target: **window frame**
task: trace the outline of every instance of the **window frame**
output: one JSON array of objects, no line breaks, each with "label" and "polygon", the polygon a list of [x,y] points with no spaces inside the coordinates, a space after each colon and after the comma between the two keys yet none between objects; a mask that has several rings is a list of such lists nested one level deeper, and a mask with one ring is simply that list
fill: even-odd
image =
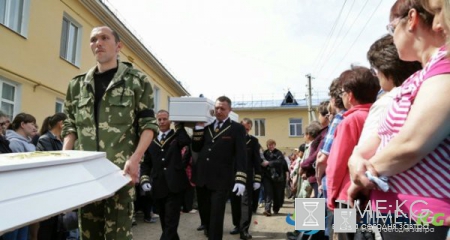
[{"label": "window frame", "polygon": [[[303,129],[303,118],[289,118],[289,127],[288,125],[289,133],[289,137],[300,137],[304,136]],[[294,126],[294,136],[291,131],[291,130],[291,126]],[[296,123],[292,122],[294,120],[300,120],[300,123]],[[300,134],[296,134],[299,130],[300,132]],[[299,124],[301,126],[296,126]]]},{"label": "window frame", "polygon": [[160,109],[160,98],[161,92],[159,87],[155,84],[154,86],[153,93],[154,91],[153,97],[154,105],[154,109],[155,115]]},{"label": "window frame", "polygon": [[[1,25],[22,36],[26,38],[28,33],[28,29],[30,14],[30,0],[3,0],[5,4],[3,19],[0,19],[0,25]],[[13,14],[11,10],[12,5],[10,4],[14,3],[18,3],[22,5],[22,7],[21,11],[16,12],[21,15],[17,18],[17,21],[20,21],[17,25],[16,27],[12,26],[11,19],[11,14]],[[1,18],[1,14],[0,12],[0,16]]]},{"label": "window frame", "polygon": [[[62,112],[64,112],[64,100],[57,98],[55,102],[55,113]],[[57,109],[57,105],[61,105],[61,111],[58,111]]]},{"label": "window frame", "polygon": [[266,127],[265,129],[266,123],[264,118],[255,118],[254,121],[254,136],[259,137],[265,137]]},{"label": "window frame", "polygon": [[[11,121],[14,117],[19,111],[20,107],[20,103],[19,99],[21,99],[20,85],[11,81],[8,80],[1,76],[0,77],[0,109],[9,117]],[[4,99],[3,96],[3,88],[4,84],[10,85],[10,86],[14,88],[14,98],[12,101],[8,99]],[[13,105],[12,109],[13,111],[11,115],[10,114],[10,113],[2,109],[1,106],[3,102],[5,102]]]},{"label": "window frame", "polygon": [[[62,19],[61,33],[60,42],[60,50],[59,54],[60,58],[69,63],[77,67],[81,66],[80,65],[81,51],[82,29],[82,25],[77,22],[76,20],[66,13],[64,12]],[[71,27],[77,28],[71,35]],[[67,27],[65,27],[65,22],[67,22]],[[76,36],[74,37],[74,33]]]}]

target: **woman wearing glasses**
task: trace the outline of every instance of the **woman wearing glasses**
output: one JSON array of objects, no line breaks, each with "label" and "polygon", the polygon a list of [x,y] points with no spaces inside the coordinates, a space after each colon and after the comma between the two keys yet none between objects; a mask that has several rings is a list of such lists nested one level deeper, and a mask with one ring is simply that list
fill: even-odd
[{"label": "woman wearing glasses", "polygon": [[389,189],[385,192],[373,189],[370,195],[371,204],[378,203],[378,209],[372,205],[373,209],[383,213],[401,211],[414,221],[429,222],[434,232],[423,233],[415,232],[403,233],[382,231],[383,239],[422,239],[426,238],[445,239],[449,227],[441,226],[445,216],[450,216],[450,124],[450,108],[447,102],[450,89],[450,62],[446,57],[447,52],[444,46],[445,39],[444,34],[431,13],[427,12],[419,0],[399,0],[392,6],[388,29],[394,40],[400,59],[407,61],[418,61],[422,63],[423,69],[415,73],[403,83],[394,99],[393,103],[381,121],[378,131],[379,138],[373,139],[371,143],[361,147],[357,166],[352,169],[353,184],[349,191],[349,195],[352,201],[364,191],[375,186],[365,175],[366,170],[370,170],[372,175],[389,177]]},{"label": "woman wearing glasses", "polygon": [[394,213],[406,213],[408,220],[426,222],[430,224],[434,232],[387,232],[382,230],[383,239],[445,239],[448,227],[442,226],[445,215],[450,217],[450,123],[450,106],[447,101],[450,90],[450,61],[446,58],[445,39],[438,19],[433,19],[433,15],[425,10],[423,4],[418,0],[398,0],[391,9],[390,18],[388,29],[394,40],[400,59],[407,61],[418,61],[422,63],[423,69],[415,73],[402,84],[392,104],[382,119],[378,131],[378,137],[370,138],[370,142],[359,148],[360,154],[357,166],[351,170],[353,183],[348,193],[351,200],[355,199],[368,189],[375,186],[365,175],[366,170],[370,171],[372,175],[389,177],[389,189],[385,192],[374,188],[370,195],[373,210],[383,213],[391,212],[392,220],[400,220]]}]

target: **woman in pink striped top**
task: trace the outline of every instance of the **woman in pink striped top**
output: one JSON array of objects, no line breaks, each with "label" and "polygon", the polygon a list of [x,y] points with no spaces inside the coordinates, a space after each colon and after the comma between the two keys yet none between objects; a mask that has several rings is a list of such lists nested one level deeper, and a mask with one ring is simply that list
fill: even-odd
[{"label": "woman in pink striped top", "polygon": [[[448,227],[443,226],[445,217],[450,217],[450,106],[447,101],[450,90],[450,61],[446,58],[445,39],[439,18],[433,19],[433,15],[426,11],[419,0],[398,0],[391,9],[390,22],[387,28],[393,36],[400,58],[405,61],[418,61],[422,63],[423,69],[415,73],[403,83],[393,103],[381,121],[378,131],[378,138],[371,138],[371,143],[366,145],[359,149],[369,161],[361,158],[358,166],[350,172],[356,172],[352,176],[353,184],[348,193],[351,201],[373,185],[364,174],[367,169],[371,171],[372,175],[389,177],[388,183],[390,188],[385,192],[376,189],[372,190],[370,197],[373,211],[384,213],[390,213],[394,220],[398,220],[396,214],[405,214],[414,221],[431,224],[434,232],[430,233],[418,232],[403,233],[382,231],[383,239],[422,239],[426,238],[445,239]],[[429,9],[439,10],[435,5],[441,0],[430,0]]]}]

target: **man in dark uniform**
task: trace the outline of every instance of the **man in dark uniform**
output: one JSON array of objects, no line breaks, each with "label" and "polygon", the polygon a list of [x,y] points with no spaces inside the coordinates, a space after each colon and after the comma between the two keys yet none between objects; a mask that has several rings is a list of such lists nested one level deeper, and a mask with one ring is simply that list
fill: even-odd
[{"label": "man in dark uniform", "polygon": [[[216,120],[205,128],[203,123],[197,123],[194,132],[192,147],[193,151],[199,152],[194,178],[197,188],[198,203],[202,221],[205,226],[205,234],[212,240],[222,240],[225,207],[229,192],[232,188],[235,193],[240,196],[244,194],[247,175],[245,172],[247,164],[245,140],[245,130],[242,125],[231,120],[228,116],[231,110],[231,101],[228,97],[222,96],[217,99],[215,103],[215,112]],[[235,166],[237,171],[233,170]]]},{"label": "man in dark uniform", "polygon": [[247,161],[248,160],[246,169],[247,179],[246,190],[242,197],[233,194],[230,196],[231,200],[232,217],[234,228],[229,234],[236,234],[240,233],[240,238],[246,240],[252,238],[248,231],[251,223],[252,213],[252,205],[253,191],[259,189],[261,185],[261,161],[259,149],[260,146],[257,138],[249,134],[252,127],[252,120],[248,118],[244,118],[241,122],[245,129],[247,134],[246,135]]},{"label": "man in dark uniform", "polygon": [[182,194],[188,183],[184,162],[182,162],[181,149],[190,144],[191,140],[186,131],[181,123],[175,125],[176,131],[170,129],[169,113],[165,110],[160,110],[157,114],[157,121],[159,128],[159,134],[157,138],[153,140],[148,149],[141,167],[141,186],[144,191],[149,191],[153,188],[152,195],[155,205],[159,212],[160,219],[162,230],[161,240],[178,240],[179,238],[177,231],[180,217],[180,211],[182,200]]}]

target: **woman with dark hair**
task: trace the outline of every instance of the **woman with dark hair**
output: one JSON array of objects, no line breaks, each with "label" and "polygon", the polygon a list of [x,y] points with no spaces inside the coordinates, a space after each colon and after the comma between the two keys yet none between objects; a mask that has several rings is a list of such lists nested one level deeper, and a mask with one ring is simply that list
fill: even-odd
[{"label": "woman with dark hair", "polygon": [[62,149],[63,142],[61,138],[61,134],[63,125],[63,121],[68,117],[63,113],[57,113],[52,116],[47,117],[44,121],[41,128],[40,133],[40,137],[36,146],[37,151],[58,151]]},{"label": "woman with dark hair", "polygon": [[[14,152],[35,152],[35,147],[31,141],[31,138],[35,135],[37,131],[36,126],[36,119],[32,115],[25,113],[18,113],[10,125],[10,130],[7,130],[6,135],[7,140],[10,142],[10,149]],[[4,240],[28,240],[28,234],[29,226],[26,226],[7,233],[3,235]],[[30,226],[35,226],[32,228],[30,227],[30,233],[34,234],[36,231],[35,224]]]},{"label": "woman with dark hair", "polygon": [[6,138],[10,141],[10,147],[13,152],[34,152],[36,149],[34,145],[32,144],[31,139],[37,132],[36,125],[36,119],[32,115],[25,113],[20,113],[16,115],[10,126],[10,130],[7,130],[6,134]]},{"label": "woman with dark hair", "polygon": [[373,105],[371,108],[364,127],[359,143],[363,142],[370,136],[378,130],[378,123],[381,115],[386,111],[388,106],[392,103],[393,99],[398,92],[399,86],[411,75],[422,68],[420,62],[416,61],[404,61],[399,58],[397,51],[397,49],[394,44],[394,40],[392,36],[388,34],[374,42],[367,53],[367,58],[371,66],[371,70],[374,75],[378,77],[381,88],[384,92]]},{"label": "woman with dark hair", "polygon": [[[63,141],[61,139],[61,134],[63,122],[67,117],[64,113],[57,113],[52,116],[47,117],[43,122],[40,132],[39,131],[40,136],[37,143],[36,148],[37,151],[58,151],[62,150]],[[59,230],[58,226],[63,224],[58,222],[59,216],[54,216],[39,223],[40,225],[38,233],[38,239],[45,239],[54,240],[61,239],[61,235],[65,233],[57,231]]]},{"label": "woman with dark hair", "polygon": [[[433,19],[433,15],[426,11],[419,0],[398,0],[391,9],[390,18],[388,29],[394,40],[400,59],[407,61],[420,61],[424,68],[410,76],[400,87],[399,91],[390,107],[381,120],[378,130],[378,138],[370,138],[371,142],[359,147],[360,154],[357,158],[358,164],[351,170],[353,183],[348,192],[350,201],[367,196],[368,190],[372,189],[370,196],[372,207],[375,211],[386,214],[400,212],[406,215],[413,223],[422,222],[434,229],[427,232],[415,232],[403,233],[382,231],[383,239],[445,239],[448,230],[437,217],[438,215],[450,216],[450,176],[449,171],[450,159],[450,106],[447,101],[450,90],[450,61],[446,58],[447,52],[444,46],[445,38],[437,18]],[[371,180],[378,176],[388,177],[387,186],[382,190],[374,189],[375,185]],[[383,203],[381,207],[374,205],[382,199]],[[367,169],[371,175],[366,176]],[[397,223],[402,219],[395,219]],[[385,186],[378,181],[380,186]]]}]

